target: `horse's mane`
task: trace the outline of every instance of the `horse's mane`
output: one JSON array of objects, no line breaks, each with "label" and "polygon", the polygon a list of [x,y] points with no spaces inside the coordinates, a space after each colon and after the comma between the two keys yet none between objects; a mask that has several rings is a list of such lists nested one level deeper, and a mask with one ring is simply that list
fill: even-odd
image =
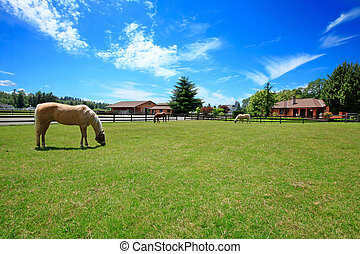
[{"label": "horse's mane", "polygon": [[[90,118],[92,123],[91,123],[93,126],[95,130],[96,128],[98,132],[102,131],[102,126],[101,122],[99,118],[94,111],[87,106],[86,105],[81,105],[86,107],[85,108],[84,113],[88,114],[89,118]],[[96,133],[98,134],[100,133]]]}]

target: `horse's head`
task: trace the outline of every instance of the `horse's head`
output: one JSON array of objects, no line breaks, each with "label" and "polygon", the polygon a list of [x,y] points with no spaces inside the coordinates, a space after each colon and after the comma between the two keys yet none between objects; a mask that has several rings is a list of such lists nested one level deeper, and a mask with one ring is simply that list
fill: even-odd
[{"label": "horse's head", "polygon": [[101,131],[98,136],[96,136],[95,140],[103,146],[105,146],[106,142],[105,144],[105,132],[103,131]]}]

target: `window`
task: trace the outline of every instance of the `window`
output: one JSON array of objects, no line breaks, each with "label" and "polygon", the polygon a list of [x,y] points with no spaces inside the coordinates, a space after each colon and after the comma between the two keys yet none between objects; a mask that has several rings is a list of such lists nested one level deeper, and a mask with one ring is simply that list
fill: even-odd
[{"label": "window", "polygon": [[284,109],[280,109],[280,114],[284,114]]}]

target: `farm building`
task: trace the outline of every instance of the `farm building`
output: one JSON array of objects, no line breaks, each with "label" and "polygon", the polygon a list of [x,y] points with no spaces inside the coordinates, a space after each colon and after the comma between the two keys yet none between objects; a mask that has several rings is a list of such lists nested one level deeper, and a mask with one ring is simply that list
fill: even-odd
[{"label": "farm building", "polygon": [[319,118],[319,115],[329,111],[329,107],[326,106],[323,100],[311,98],[301,99],[296,99],[294,96],[291,100],[283,101],[277,103],[271,108],[271,113],[276,113],[280,116],[298,116],[312,118]]},{"label": "farm building", "polygon": [[154,102],[150,101],[120,101],[120,102],[107,106],[107,108],[111,108],[112,113],[120,113],[124,114],[129,113],[141,113],[150,112],[150,109],[156,105]]},{"label": "farm building", "polygon": [[7,105],[7,104],[0,103],[0,109],[5,110],[11,110],[15,108],[11,105]]},{"label": "farm building", "polygon": [[150,109],[152,114],[164,112],[168,114],[172,114],[173,112],[173,111],[169,105],[168,103],[158,103],[158,104]]}]

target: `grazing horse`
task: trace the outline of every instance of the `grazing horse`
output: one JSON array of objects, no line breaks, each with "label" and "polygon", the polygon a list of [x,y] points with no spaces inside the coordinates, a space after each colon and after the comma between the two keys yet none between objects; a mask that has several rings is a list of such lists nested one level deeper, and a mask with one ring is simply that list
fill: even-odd
[{"label": "grazing horse", "polygon": [[98,117],[93,110],[91,110],[88,106],[84,105],[71,106],[63,104],[49,102],[47,103],[38,104],[35,111],[35,121],[36,141],[36,145],[40,148],[40,134],[42,137],[42,143],[43,147],[46,147],[45,142],[45,135],[47,130],[49,126],[52,121],[56,121],[59,123],[66,125],[79,125],[82,135],[80,144],[83,148],[83,140],[85,137],[85,146],[89,147],[87,139],[87,126],[92,125],[96,136],[95,140],[103,146],[105,145],[105,134],[102,128],[102,125]]},{"label": "grazing horse", "polygon": [[234,121],[235,124],[238,120],[248,119],[247,120],[249,124],[250,122],[250,114],[241,114],[237,115]]},{"label": "grazing horse", "polygon": [[165,121],[166,123],[167,119],[167,114],[164,112],[160,112],[162,113],[156,113],[154,116],[154,124],[157,120],[158,124],[160,121],[161,116],[163,120],[163,122]]}]

